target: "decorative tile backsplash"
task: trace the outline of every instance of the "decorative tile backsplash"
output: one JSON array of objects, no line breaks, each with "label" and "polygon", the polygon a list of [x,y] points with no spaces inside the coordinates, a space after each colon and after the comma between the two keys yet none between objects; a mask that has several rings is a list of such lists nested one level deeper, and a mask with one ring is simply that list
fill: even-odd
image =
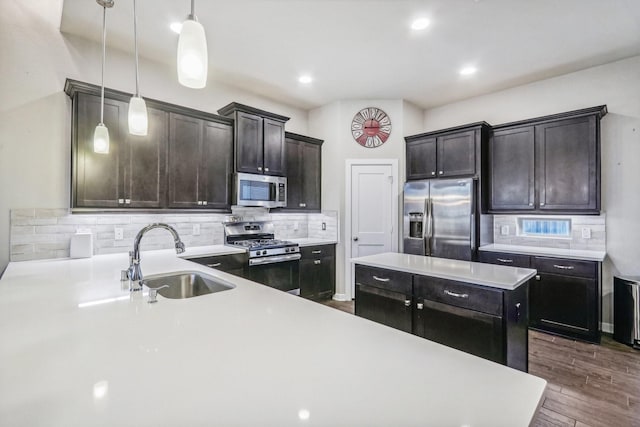
[{"label": "decorative tile backsplash", "polygon": [[[580,250],[606,251],[606,238],[605,215],[591,216],[571,216],[499,215],[494,215],[493,220],[494,227],[493,234],[495,244],[502,244],[558,248]],[[547,220],[554,219],[569,220],[571,231],[569,236],[561,237],[522,235],[519,231],[519,219],[534,219]]]},{"label": "decorative tile backsplash", "polygon": [[[80,229],[90,230],[93,235],[93,254],[125,253],[132,249],[135,237],[140,229],[149,224],[160,222],[167,223],[176,228],[186,246],[191,247],[223,244],[224,236],[222,223],[230,216],[223,214],[72,214],[66,209],[15,209],[11,211],[11,230],[10,235],[11,261],[21,261],[39,259],[64,258],[69,257],[70,238]],[[241,216],[243,220],[270,220],[274,222],[276,238],[285,239],[313,237],[337,240],[338,232],[338,214],[334,211],[310,214],[269,213],[267,209],[257,208],[233,208],[233,216]],[[141,241],[141,250],[168,249],[173,248],[173,241],[167,232],[161,229],[149,231]],[[115,228],[123,229],[123,239],[116,241]],[[193,233],[199,227],[199,234]],[[324,222],[326,230],[321,230]]]}]

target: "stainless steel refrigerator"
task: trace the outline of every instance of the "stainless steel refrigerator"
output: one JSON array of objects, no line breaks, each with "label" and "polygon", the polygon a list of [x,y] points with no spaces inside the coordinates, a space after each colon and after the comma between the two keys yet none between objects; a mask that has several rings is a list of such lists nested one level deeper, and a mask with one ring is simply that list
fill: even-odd
[{"label": "stainless steel refrigerator", "polygon": [[475,211],[475,179],[447,179],[445,180],[427,180],[407,182],[404,187],[404,204],[403,249],[404,253],[464,260],[471,260],[475,249],[476,239],[475,232],[476,228]]}]

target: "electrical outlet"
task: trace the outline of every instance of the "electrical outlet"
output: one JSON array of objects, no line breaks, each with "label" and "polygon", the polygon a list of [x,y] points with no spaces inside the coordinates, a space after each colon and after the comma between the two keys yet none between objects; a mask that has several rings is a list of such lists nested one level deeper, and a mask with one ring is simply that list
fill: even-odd
[{"label": "electrical outlet", "polygon": [[299,225],[298,221],[295,221],[294,224],[294,231],[297,231],[299,229]]},{"label": "electrical outlet", "polygon": [[196,236],[199,235],[200,235],[200,224],[194,224],[193,227],[192,234]]},{"label": "electrical outlet", "polygon": [[583,227],[582,230],[582,238],[585,239],[591,239],[591,229],[587,227]]},{"label": "electrical outlet", "polygon": [[500,234],[503,235],[509,235],[509,226],[507,225],[502,225],[500,229]]},{"label": "electrical outlet", "polygon": [[123,240],[124,237],[124,233],[123,228],[119,227],[114,227],[115,240]]},{"label": "electrical outlet", "polygon": [[323,222],[322,221],[321,228],[323,231],[326,230],[326,224],[327,223]]}]

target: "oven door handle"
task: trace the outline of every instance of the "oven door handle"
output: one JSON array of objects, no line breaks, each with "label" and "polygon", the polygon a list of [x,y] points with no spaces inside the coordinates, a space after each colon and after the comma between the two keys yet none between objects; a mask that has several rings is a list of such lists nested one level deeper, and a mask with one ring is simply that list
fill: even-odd
[{"label": "oven door handle", "polygon": [[297,253],[295,254],[291,254],[265,257],[261,258],[249,259],[249,265],[251,266],[267,264],[282,262],[299,260],[301,258],[301,254]]}]

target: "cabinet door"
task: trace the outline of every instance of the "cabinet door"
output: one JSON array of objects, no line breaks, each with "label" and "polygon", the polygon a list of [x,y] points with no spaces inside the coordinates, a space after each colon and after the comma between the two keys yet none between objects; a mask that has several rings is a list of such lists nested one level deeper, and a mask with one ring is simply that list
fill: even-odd
[{"label": "cabinet door", "polygon": [[489,162],[490,210],[497,211],[531,210],[535,209],[535,177],[534,172],[535,152],[534,127],[525,127],[496,130],[489,142]]},{"label": "cabinet door", "polygon": [[464,132],[442,136],[437,138],[437,177],[462,176],[475,175],[475,130]]},{"label": "cabinet door", "polygon": [[302,171],[302,152],[301,147],[304,143],[295,139],[287,138],[285,144],[285,153],[287,173],[287,209],[297,210],[303,208],[302,204],[303,194]]},{"label": "cabinet door", "polygon": [[126,207],[149,208],[160,208],[165,205],[166,193],[166,156],[168,141],[168,113],[157,109],[148,107],[148,136],[138,136],[127,134],[125,147],[126,153],[125,157],[126,161],[122,170],[122,180],[124,184],[124,196]]},{"label": "cabinet door", "polygon": [[255,173],[262,173],[263,161],[263,118],[259,116],[242,112],[237,112],[236,117],[236,168],[238,172]]},{"label": "cabinet door", "polygon": [[302,183],[302,193],[301,202],[305,210],[314,211],[320,211],[321,207],[321,146],[309,143],[303,143],[300,148],[301,152],[302,168],[300,172]]},{"label": "cabinet door", "polygon": [[412,332],[411,296],[401,293],[387,290],[356,283],[355,315],[410,333]]},{"label": "cabinet door", "polygon": [[594,116],[559,121],[536,126],[536,130],[539,195],[539,210],[554,210],[575,212],[586,211],[598,212],[599,208],[599,192],[598,147],[596,121]]},{"label": "cabinet door", "polygon": [[203,167],[203,172],[200,182],[201,191],[204,207],[212,209],[228,209],[231,205],[231,191],[233,172],[233,162],[232,158],[233,142],[233,131],[230,125],[213,122],[205,121],[203,125],[202,157]]},{"label": "cabinet door", "polygon": [[74,194],[73,207],[110,208],[116,208],[120,206],[119,199],[124,199],[124,192],[121,169],[123,162],[125,140],[126,136],[123,132],[127,125],[127,115],[128,107],[126,103],[105,98],[104,111],[104,124],[108,128],[110,141],[109,153],[105,154],[95,153],[93,147],[94,130],[100,119],[101,102],[100,97],[81,93],[77,95],[75,133],[75,153],[73,178]]},{"label": "cabinet door", "polygon": [[406,179],[409,180],[431,178],[436,178],[436,138],[432,137],[406,143]]},{"label": "cabinet door", "polygon": [[300,262],[300,295],[304,297],[314,299],[329,298],[335,293],[335,249],[333,245],[320,245],[322,246],[305,247],[301,248],[301,252],[302,258]]},{"label": "cabinet door", "polygon": [[546,273],[541,273],[531,282],[530,293],[530,326],[543,330],[567,336],[581,338],[597,342],[598,328],[598,320],[596,315],[597,281],[593,279],[558,275]]},{"label": "cabinet door", "polygon": [[285,150],[284,123],[279,121],[274,120],[267,118],[263,118],[263,142],[264,146],[263,155],[263,173],[270,175],[282,176],[286,176]]},{"label": "cabinet door", "polygon": [[503,323],[501,317],[440,303],[424,299],[416,302],[416,317],[414,333],[419,336],[444,345],[502,364],[506,362],[505,357],[503,331]]},{"label": "cabinet door", "polygon": [[203,125],[202,120],[170,112],[170,128],[168,168],[169,172],[168,195],[168,205],[172,208],[187,208],[198,207],[198,201],[202,201],[199,191],[199,182],[198,178],[201,171],[201,149]]}]

